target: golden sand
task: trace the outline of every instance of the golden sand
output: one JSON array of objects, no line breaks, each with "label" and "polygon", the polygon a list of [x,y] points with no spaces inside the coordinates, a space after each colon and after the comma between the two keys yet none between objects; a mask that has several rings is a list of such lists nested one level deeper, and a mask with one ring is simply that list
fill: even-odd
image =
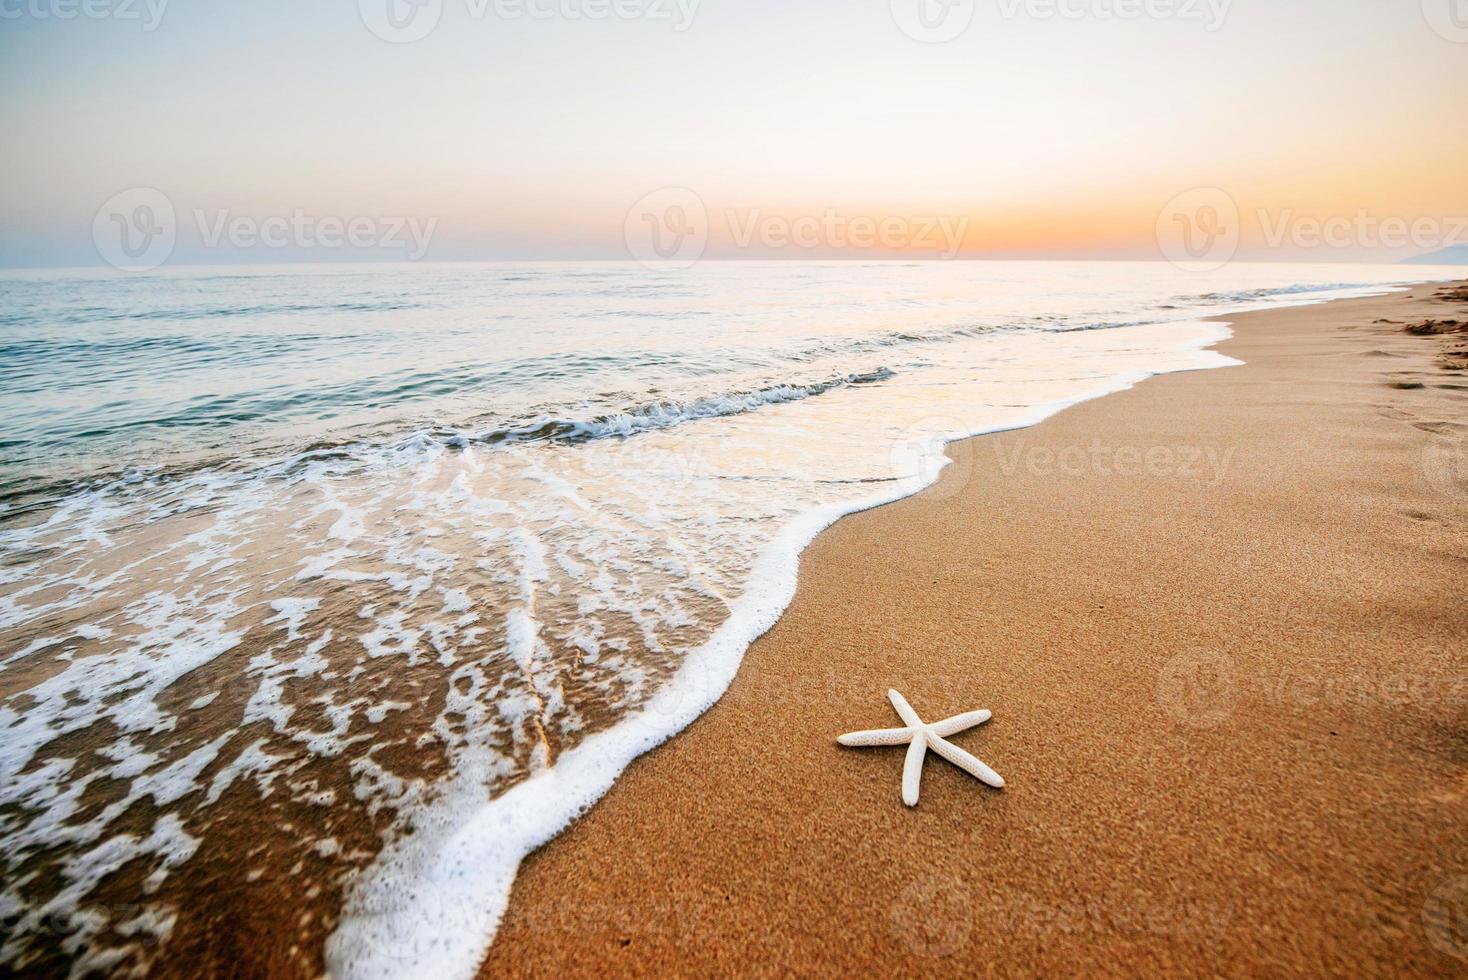
[{"label": "golden sand", "polygon": [[[1404,324],[1468,314],[1468,304],[1426,287],[1398,296],[1239,316],[1224,350],[1246,366],[1155,378],[1128,392],[1075,407],[1034,428],[952,445],[955,465],[925,494],[839,522],[804,553],[798,596],[779,624],[753,646],[729,694],[684,734],[635,763],[590,814],[525,862],[484,975],[707,974],[1285,974],[1464,975],[1468,945],[1459,911],[1468,897],[1468,379],[1441,362],[1442,337],[1406,334]],[[993,721],[953,738],[1009,780],[999,792],[930,757],[916,810],[899,800],[903,749],[840,749],[838,733],[897,724],[883,692],[896,686],[926,718],[989,707]]]}]

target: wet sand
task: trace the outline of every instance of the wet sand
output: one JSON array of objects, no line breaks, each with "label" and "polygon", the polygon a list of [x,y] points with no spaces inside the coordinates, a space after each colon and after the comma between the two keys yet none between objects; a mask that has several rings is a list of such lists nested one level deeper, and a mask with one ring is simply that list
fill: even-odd
[{"label": "wet sand", "polygon": [[[944,480],[920,496],[840,521],[803,554],[798,596],[779,624],[752,647],[728,696],[684,733],[632,765],[604,801],[524,864],[483,975],[710,974],[1314,974],[1461,976],[1468,960],[1468,702],[1468,376],[1441,355],[1450,338],[1406,334],[1403,324],[1468,314],[1468,297],[1448,301],[1426,287],[1395,296],[1240,316],[1222,349],[1245,366],[1151,379],[1130,391],[1069,409],[1036,428],[954,444]],[[987,707],[994,720],[952,739],[999,771],[1009,785],[993,791],[930,753],[917,809],[900,802],[903,748],[841,749],[838,733],[899,723],[883,693],[897,687],[927,720]]]}]

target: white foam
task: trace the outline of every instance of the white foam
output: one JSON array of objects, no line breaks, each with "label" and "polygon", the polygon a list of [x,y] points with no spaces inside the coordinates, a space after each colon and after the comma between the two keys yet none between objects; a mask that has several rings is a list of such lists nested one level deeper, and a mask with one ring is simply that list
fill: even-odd
[{"label": "white foam", "polygon": [[[775,623],[795,594],[799,554],[819,532],[842,517],[905,497],[921,488],[897,480],[896,488],[852,504],[817,507],[787,524],[756,563],[744,591],[725,622],[706,643],[689,653],[674,679],[657,690],[643,708],[560,757],[554,765],[488,802],[480,789],[487,760],[472,751],[464,755],[436,799],[411,813],[408,832],[389,841],[369,874],[362,875],[349,895],[340,922],[327,944],[328,971],[334,976],[365,980],[471,977],[486,953],[501,920],[520,860],[566,827],[602,797],[631,760],[675,735],[713,705],[729,686],[749,645]],[[934,483],[948,463],[944,447],[954,440],[1033,425],[1069,406],[1129,388],[1154,374],[1145,372],[1118,376],[1082,396],[1035,406],[1017,424],[937,434],[925,445],[927,485]],[[1198,351],[1196,363],[1176,370],[1218,368],[1242,363],[1206,348],[1232,335],[1225,325],[1207,325],[1183,350]]]},{"label": "white foam", "polygon": [[[488,446],[439,431],[174,476],[145,471],[62,500],[36,523],[0,526],[0,629],[8,630],[0,671],[40,664],[39,681],[0,705],[0,836],[18,860],[59,852],[69,869],[41,899],[0,884],[0,907],[20,923],[0,950],[0,964],[14,965],[45,941],[37,916],[66,910],[90,967],[119,966],[126,950],[97,945],[106,931],[140,937],[131,954],[148,959],[141,939],[175,921],[161,901],[126,921],[87,901],[95,867],[144,858],[152,888],[184,867],[197,844],[182,828],[218,825],[209,810],[235,786],[313,807],[347,807],[386,826],[382,859],[365,869],[361,848],[331,847],[299,824],[262,827],[260,847],[304,859],[303,896],[349,879],[348,915],[330,944],[333,967],[346,974],[470,973],[492,937],[519,860],[602,794],[630,759],[685,726],[724,691],[748,642],[773,622],[793,594],[799,549],[835,517],[914,492],[938,478],[946,438],[1030,424],[1076,400],[1124,387],[1151,371],[1220,366],[1228,359],[1192,349],[1226,332],[1179,324],[1071,333],[935,329],[929,349],[896,335],[837,337],[841,357],[903,351],[896,375],[868,372],[872,383],[849,383],[852,364],[803,364],[798,370],[848,383],[750,387],[746,396],[667,399],[578,435]],[[152,825],[127,836],[109,830],[131,805],[153,800]],[[96,813],[81,804],[90,785],[122,780],[121,798]],[[96,722],[116,726],[115,740],[78,752]],[[896,440],[911,447],[910,459],[883,459]],[[421,751],[373,754],[390,739]],[[574,405],[565,416],[598,418]]]}]

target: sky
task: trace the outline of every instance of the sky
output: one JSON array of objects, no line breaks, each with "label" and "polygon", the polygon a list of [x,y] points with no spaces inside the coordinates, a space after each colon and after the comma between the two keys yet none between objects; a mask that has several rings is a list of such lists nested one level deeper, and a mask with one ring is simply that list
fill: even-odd
[{"label": "sky", "polygon": [[1468,0],[359,0],[0,0],[0,128],[0,266],[99,266],[116,258],[107,236],[169,223],[167,261],[175,264],[339,259],[558,259],[638,257],[655,235],[663,259],[685,246],[711,257],[953,256],[1154,259],[1185,244],[1197,259],[1222,229],[1232,255],[1287,260],[1392,260],[1468,238]]}]

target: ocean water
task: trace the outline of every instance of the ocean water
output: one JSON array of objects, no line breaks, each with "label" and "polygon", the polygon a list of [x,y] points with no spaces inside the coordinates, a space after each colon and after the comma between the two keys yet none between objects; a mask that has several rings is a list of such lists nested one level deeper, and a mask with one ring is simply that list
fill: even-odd
[{"label": "ocean water", "polygon": [[144,972],[233,930],[279,945],[278,964],[347,976],[468,976],[491,939],[520,858],[598,799],[629,760],[684,727],[723,693],[747,645],[790,601],[799,549],[834,518],[930,486],[951,438],[1024,425],[1158,373],[1232,364],[1208,348],[1228,332],[1199,318],[1351,295],[1452,274],[1426,267],[1237,265],[1204,277],[1154,263],[785,263],[710,263],[682,272],[626,264],[454,265],[199,269],[141,278],[79,273],[12,273],[0,278],[0,909],[0,969]]}]

